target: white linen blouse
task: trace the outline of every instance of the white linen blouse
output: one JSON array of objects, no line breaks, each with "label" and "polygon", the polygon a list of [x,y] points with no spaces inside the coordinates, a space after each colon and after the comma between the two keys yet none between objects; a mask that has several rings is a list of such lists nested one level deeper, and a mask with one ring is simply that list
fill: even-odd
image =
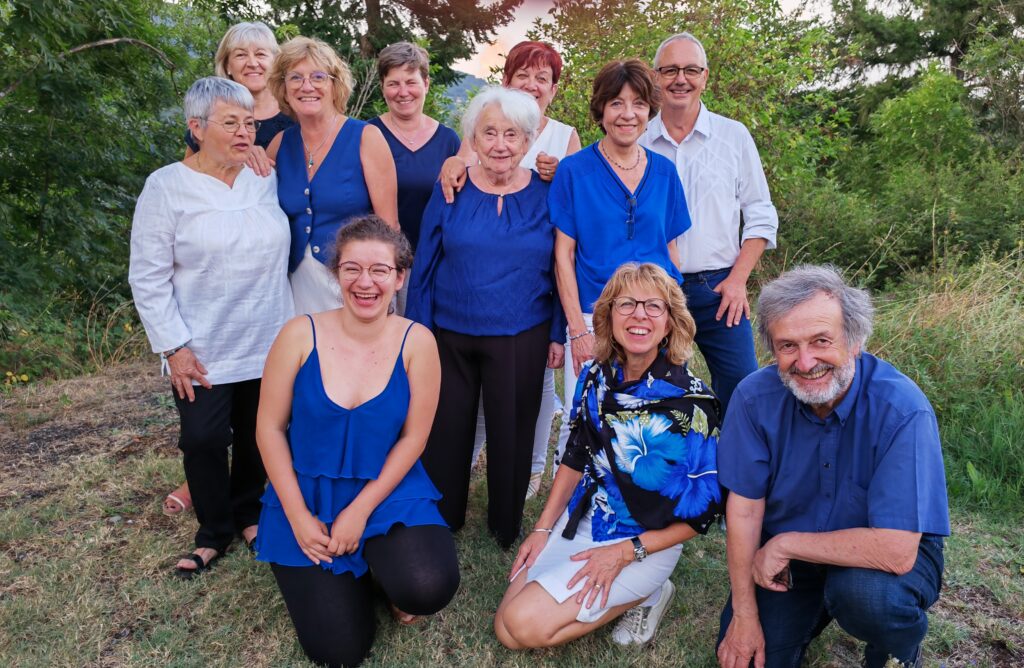
[{"label": "white linen blouse", "polygon": [[261,378],[266,355],[280,328],[294,313],[287,273],[290,232],[288,219],[278,204],[276,174],[263,178],[244,166],[232,186],[177,162],[151,173],[137,202],[132,226],[129,280],[136,306],[154,352],[159,353],[186,344],[206,368],[208,381],[214,385]]}]

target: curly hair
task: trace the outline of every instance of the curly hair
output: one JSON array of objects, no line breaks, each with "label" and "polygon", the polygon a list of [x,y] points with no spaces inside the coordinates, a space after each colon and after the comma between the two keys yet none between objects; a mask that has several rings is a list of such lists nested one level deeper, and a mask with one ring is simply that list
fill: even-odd
[{"label": "curly hair", "polygon": [[605,363],[614,359],[625,364],[626,358],[622,346],[614,339],[612,329],[612,310],[614,300],[632,287],[655,291],[666,301],[668,330],[665,339],[658,346],[664,348],[667,359],[672,364],[682,364],[692,357],[696,326],[693,318],[687,308],[685,295],[676,281],[661,267],[652,263],[641,263],[629,262],[620,266],[609,279],[594,305],[593,320],[595,339],[594,355],[598,363]]},{"label": "curly hair", "polygon": [[407,271],[412,265],[413,259],[413,251],[408,240],[402,232],[390,226],[381,218],[373,214],[353,217],[339,229],[330,257],[329,265],[336,273],[344,247],[352,242],[363,241],[378,241],[391,246],[395,255],[394,263],[397,270],[401,272]]}]

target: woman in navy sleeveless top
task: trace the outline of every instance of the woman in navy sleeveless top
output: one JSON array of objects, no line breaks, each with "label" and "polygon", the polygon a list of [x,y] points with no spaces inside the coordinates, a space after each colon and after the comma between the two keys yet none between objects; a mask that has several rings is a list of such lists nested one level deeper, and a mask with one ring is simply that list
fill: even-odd
[{"label": "woman in navy sleeveless top", "polygon": [[264,495],[256,544],[257,560],[270,562],[303,649],[313,661],[333,665],[356,665],[368,654],[374,637],[373,580],[378,582],[399,622],[411,623],[446,606],[458,588],[459,576],[454,541],[436,506],[440,495],[419,461],[436,411],[440,385],[440,364],[436,345],[429,329],[389,312],[392,299],[404,281],[413,256],[407,240],[378,217],[370,215],[356,219],[340,231],[330,263],[342,290],[345,307],[292,319],[282,329],[269,354],[264,374],[256,437],[271,483]]}]

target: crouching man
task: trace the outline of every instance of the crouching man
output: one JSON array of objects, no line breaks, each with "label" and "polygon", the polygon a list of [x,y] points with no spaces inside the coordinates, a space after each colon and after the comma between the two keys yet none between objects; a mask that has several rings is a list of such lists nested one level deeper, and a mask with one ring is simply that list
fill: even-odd
[{"label": "crouching man", "polygon": [[896,368],[862,350],[872,331],[873,306],[867,292],[851,287],[831,267],[803,266],[786,273],[763,288],[757,310],[760,337],[777,362],[743,379],[732,398],[719,445],[719,480],[730,492],[727,504],[727,546],[731,593],[722,613],[717,655],[722,668],[798,667],[808,645],[834,619],[847,632],[866,643],[865,664],[870,668],[882,667],[891,656],[906,666],[920,664],[920,646],[929,626],[926,611],[938,599],[943,568],[943,537],[949,534],[948,505],[941,449],[934,411],[922,391]]}]

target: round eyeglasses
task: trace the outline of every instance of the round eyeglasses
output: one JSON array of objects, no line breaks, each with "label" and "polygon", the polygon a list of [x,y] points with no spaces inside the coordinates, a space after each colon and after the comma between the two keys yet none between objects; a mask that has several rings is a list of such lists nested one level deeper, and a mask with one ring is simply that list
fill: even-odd
[{"label": "round eyeglasses", "polygon": [[261,122],[256,120],[249,120],[242,122],[234,120],[229,120],[225,122],[221,122],[206,118],[204,120],[209,123],[213,123],[220,126],[226,131],[231,134],[236,134],[240,127],[244,127],[248,133],[255,134],[261,126]]},{"label": "round eyeglasses", "polygon": [[363,272],[367,271],[372,281],[376,283],[381,283],[387,281],[391,274],[396,268],[392,266],[382,263],[377,263],[373,264],[368,267],[364,267],[356,262],[347,261],[339,264],[338,270],[341,278],[345,281],[354,281],[360,278]]},{"label": "round eyeglasses", "polygon": [[318,88],[323,87],[326,83],[335,78],[330,74],[320,71],[316,71],[306,76],[293,72],[285,76],[284,79],[288,86],[294,88],[298,88],[302,86],[304,82],[308,79],[311,85]]},{"label": "round eyeglasses", "polygon": [[630,297],[620,297],[613,300],[613,305],[617,313],[621,315],[626,316],[633,314],[638,306],[642,306],[644,311],[648,317],[655,318],[662,316],[667,312],[668,308],[666,301],[659,298],[654,298],[646,300],[637,300]]}]

